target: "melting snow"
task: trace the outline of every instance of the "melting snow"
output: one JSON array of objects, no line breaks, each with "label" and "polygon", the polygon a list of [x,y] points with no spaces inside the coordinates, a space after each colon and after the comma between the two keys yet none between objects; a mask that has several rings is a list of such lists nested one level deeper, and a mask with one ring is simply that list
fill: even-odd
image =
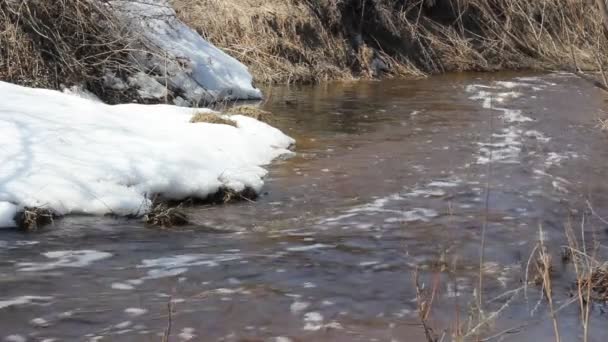
[{"label": "melting snow", "polygon": [[204,198],[225,186],[239,192],[248,187],[260,192],[266,171],[261,167],[282,154],[289,153],[287,149],[295,141],[273,127],[244,116],[231,116],[238,127],[226,125],[189,122],[196,109],[164,105],[143,105],[129,104],[112,106],[56,91],[28,88],[0,82],[0,91],[3,99],[0,103],[0,160],[6,161],[0,165],[0,227],[14,226],[13,215],[25,206],[48,208],[61,215],[73,213],[130,215],[143,213],[150,205],[149,195],[161,194],[170,199],[193,197]]}]

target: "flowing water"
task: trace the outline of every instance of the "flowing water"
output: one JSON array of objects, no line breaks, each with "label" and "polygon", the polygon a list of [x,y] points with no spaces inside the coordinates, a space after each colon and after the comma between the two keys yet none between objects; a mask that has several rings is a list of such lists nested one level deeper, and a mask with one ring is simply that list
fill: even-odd
[{"label": "flowing water", "polygon": [[[160,341],[168,330],[171,341],[425,341],[417,310],[415,276],[426,289],[435,288],[429,323],[438,334],[459,324],[466,334],[469,313],[477,311],[482,226],[486,226],[483,266],[483,314],[490,324],[470,334],[487,337],[509,330],[498,337],[508,341],[555,340],[546,302],[535,284],[522,291],[529,257],[541,238],[554,257],[554,294],[563,341],[576,341],[582,336],[577,303],[571,304],[572,272],[559,259],[560,248],[565,242],[564,225],[571,221],[579,233],[582,219],[587,244],[600,243],[598,254],[607,255],[608,226],[600,217],[608,217],[608,137],[596,127],[597,118],[605,114],[606,96],[575,77],[565,74],[536,75],[503,73],[488,75],[469,74],[440,76],[418,81],[393,80],[268,89],[271,98],[264,106],[276,115],[275,124],[298,140],[297,156],[272,164],[263,196],[256,203],[244,202],[222,206],[201,206],[187,209],[195,224],[178,230],[162,230],[145,227],[137,220],[85,217],[66,217],[38,234],[0,231],[0,340],[13,341]],[[605,306],[595,305],[592,311],[591,341],[607,340]]]}]

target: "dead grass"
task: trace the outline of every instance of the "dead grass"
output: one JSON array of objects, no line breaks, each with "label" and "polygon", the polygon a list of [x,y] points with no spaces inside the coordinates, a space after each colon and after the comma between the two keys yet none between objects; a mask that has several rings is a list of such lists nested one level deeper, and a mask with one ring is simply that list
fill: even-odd
[{"label": "dead grass", "polygon": [[102,1],[90,0],[59,0],[53,1],[33,0],[31,1],[0,1],[0,80],[23,85],[56,89],[77,84],[82,85],[108,103],[131,102],[133,93],[125,91],[114,91],[104,86],[103,76],[107,71],[122,76],[136,72],[137,68],[130,58],[130,53],[137,48],[141,52],[143,47],[131,32],[127,29],[126,25],[115,17]]},{"label": "dead grass", "polygon": [[269,123],[272,121],[272,113],[263,110],[256,106],[248,105],[244,105],[240,106],[237,106],[226,109],[226,114],[233,115],[241,115],[253,118],[257,120],[262,122]]},{"label": "dead grass", "polygon": [[38,230],[47,225],[54,224],[54,214],[49,210],[44,208],[34,207],[25,207],[24,210],[18,213],[15,218],[15,221],[19,229],[28,232],[33,232]]},{"label": "dead grass", "polygon": [[598,119],[598,125],[600,129],[604,131],[608,131],[608,119],[600,119],[602,118]]},{"label": "dead grass", "polygon": [[218,114],[205,112],[199,112],[194,115],[190,121],[192,123],[201,123],[220,124],[229,125],[237,128],[237,123],[233,120],[227,119]]},{"label": "dead grass", "polygon": [[604,303],[608,303],[608,262],[591,270],[588,276],[578,280],[577,286],[580,286],[584,288],[588,288],[592,290],[591,300]]},{"label": "dead grass", "polygon": [[417,1],[358,0],[172,0],[179,16],[213,43],[248,65],[257,80],[266,83],[315,82],[334,79],[368,78],[387,74],[397,76],[420,76],[426,74],[465,70],[488,71],[503,69],[544,68],[599,70],[607,61],[608,47],[600,13],[596,5],[588,0],[531,1],[527,0],[429,0]]},{"label": "dead grass", "polygon": [[165,228],[169,228],[187,225],[189,222],[187,215],[183,211],[182,205],[172,206],[165,202],[160,201],[156,201],[149,212],[144,217],[144,221],[146,224]]}]

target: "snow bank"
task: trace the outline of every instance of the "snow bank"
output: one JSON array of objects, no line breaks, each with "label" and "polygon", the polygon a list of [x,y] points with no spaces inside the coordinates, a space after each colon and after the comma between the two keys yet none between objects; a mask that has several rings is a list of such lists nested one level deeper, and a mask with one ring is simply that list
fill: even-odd
[{"label": "snow bank", "polygon": [[[109,2],[111,9],[129,25],[130,29],[142,35],[153,53],[134,53],[134,57],[147,73],[141,72],[130,78],[128,83],[139,88],[139,95],[145,99],[164,98],[168,87],[176,95],[173,103],[183,105],[194,105],[222,100],[248,99],[253,100],[262,98],[261,91],[252,86],[252,77],[245,66],[203,39],[200,35],[178,19],[175,12],[166,0],[113,0]],[[115,83],[109,82],[108,87],[125,87],[122,82]],[[115,79],[110,74],[108,80]]]},{"label": "snow bank", "polygon": [[164,105],[142,105],[132,104],[112,106],[77,96],[49,90],[26,88],[0,81],[0,226],[13,226],[14,213],[24,207],[47,207],[61,215],[72,213],[130,215],[144,212],[150,204],[148,196],[161,193],[168,198],[177,199],[192,196],[203,198],[225,187],[238,191],[250,187],[257,191],[261,188],[266,171],[261,166],[282,154],[290,152],[286,149],[295,141],[276,129],[251,118],[232,115],[238,126],[189,122],[195,109]]}]

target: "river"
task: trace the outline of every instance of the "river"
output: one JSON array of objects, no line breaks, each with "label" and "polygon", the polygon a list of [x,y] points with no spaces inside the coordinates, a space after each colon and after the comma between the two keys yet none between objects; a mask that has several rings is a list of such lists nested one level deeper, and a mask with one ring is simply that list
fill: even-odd
[{"label": "river", "polygon": [[[67,217],[36,234],[0,231],[0,340],[12,341],[160,341],[168,329],[172,341],[426,341],[417,312],[415,274],[426,288],[436,288],[429,323],[438,334],[459,324],[466,333],[466,321],[475,303],[479,279],[482,226],[486,227],[483,267],[483,310],[490,323],[473,335],[487,337],[509,330],[496,338],[508,341],[553,341],[553,327],[539,287],[532,284],[521,291],[531,253],[541,238],[554,258],[554,294],[563,342],[579,340],[582,332],[577,303],[570,305],[573,282],[570,266],[560,261],[561,248],[566,242],[564,226],[570,221],[579,233],[582,220],[587,242],[599,244],[598,254],[608,256],[608,226],[602,217],[608,217],[608,136],[597,127],[597,119],[608,110],[607,96],[571,74],[499,73],[495,74],[452,74],[420,80],[367,81],[266,89],[269,98],[263,106],[275,114],[273,124],[297,139],[297,155],[270,165],[263,195],[255,202],[187,208],[194,224],[179,229],[165,230],[146,227],[137,220],[90,217]],[[606,307],[598,304],[592,309],[590,341],[606,341]]]}]

